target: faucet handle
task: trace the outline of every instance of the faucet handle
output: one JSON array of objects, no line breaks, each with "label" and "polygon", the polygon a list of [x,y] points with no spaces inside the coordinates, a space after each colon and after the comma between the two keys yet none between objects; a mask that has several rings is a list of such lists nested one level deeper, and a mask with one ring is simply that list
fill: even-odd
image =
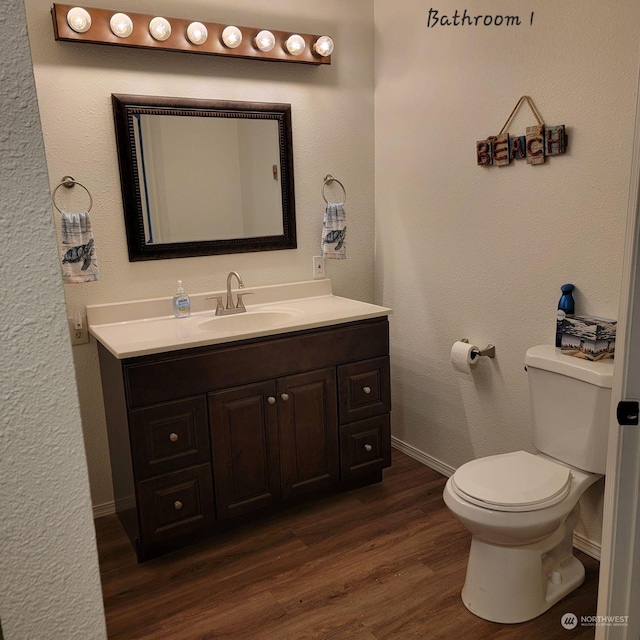
[{"label": "faucet handle", "polygon": [[250,295],[251,295],[255,292],[237,292],[237,300],[236,309],[246,311],[243,300],[243,296]]},{"label": "faucet handle", "polygon": [[225,308],[223,303],[222,296],[211,296],[209,297],[205,297],[205,300],[209,300],[214,299],[217,301],[216,304],[216,308],[215,312],[217,316],[222,310],[223,312]]}]

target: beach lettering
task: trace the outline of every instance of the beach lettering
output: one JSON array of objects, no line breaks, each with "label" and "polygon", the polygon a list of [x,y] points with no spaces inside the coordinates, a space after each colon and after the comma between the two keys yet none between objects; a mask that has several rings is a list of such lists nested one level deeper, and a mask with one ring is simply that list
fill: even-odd
[{"label": "beach lettering", "polygon": [[509,165],[512,160],[526,159],[528,164],[543,164],[548,156],[564,154],[567,148],[567,137],[565,125],[547,126],[543,124],[526,128],[526,135],[511,137],[508,133],[490,137],[476,142],[477,165],[481,167]]}]

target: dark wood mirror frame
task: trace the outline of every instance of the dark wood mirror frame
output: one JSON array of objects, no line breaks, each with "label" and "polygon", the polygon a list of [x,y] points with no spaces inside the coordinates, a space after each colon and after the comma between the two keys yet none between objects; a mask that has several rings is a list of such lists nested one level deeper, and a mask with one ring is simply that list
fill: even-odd
[{"label": "dark wood mirror frame", "polygon": [[[126,233],[130,261],[177,258],[234,253],[253,252],[296,248],[295,196],[294,192],[291,105],[282,103],[262,103],[112,94]],[[278,130],[282,199],[283,235],[218,240],[212,239],[162,244],[147,244],[145,240],[144,220],[135,144],[133,119],[135,114],[176,115],[214,117],[230,117],[277,120]]]}]

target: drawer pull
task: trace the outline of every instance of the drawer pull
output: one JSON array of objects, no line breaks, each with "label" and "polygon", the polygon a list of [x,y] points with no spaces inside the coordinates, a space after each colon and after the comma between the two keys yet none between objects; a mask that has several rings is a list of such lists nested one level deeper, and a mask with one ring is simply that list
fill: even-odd
[{"label": "drawer pull", "polygon": [[372,445],[368,444],[365,444],[364,447],[365,451],[370,452],[371,452],[373,448]]},{"label": "drawer pull", "polygon": [[183,503],[180,501],[175,501],[174,504],[174,508],[177,510],[181,510],[183,506]]},{"label": "drawer pull", "polygon": [[371,388],[369,386],[365,386],[364,388],[363,386],[363,392],[366,394],[370,394],[371,392]]},{"label": "drawer pull", "polygon": [[169,437],[170,441],[173,442],[177,442],[179,438],[178,434],[174,433],[171,433]]},{"label": "drawer pull", "polygon": [[276,403],[276,398],[272,396],[269,396],[267,399],[268,403],[272,405]]},{"label": "drawer pull", "polygon": [[284,401],[288,401],[289,399],[289,395],[286,393],[282,393],[281,395],[281,399]]}]

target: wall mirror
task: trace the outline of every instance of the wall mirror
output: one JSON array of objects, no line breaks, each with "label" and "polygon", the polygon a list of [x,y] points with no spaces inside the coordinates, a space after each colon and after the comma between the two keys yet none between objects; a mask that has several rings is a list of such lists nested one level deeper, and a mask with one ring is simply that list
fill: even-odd
[{"label": "wall mirror", "polygon": [[112,94],[112,98],[129,257],[133,261],[296,248],[296,237],[291,120],[290,104],[222,101]]}]

